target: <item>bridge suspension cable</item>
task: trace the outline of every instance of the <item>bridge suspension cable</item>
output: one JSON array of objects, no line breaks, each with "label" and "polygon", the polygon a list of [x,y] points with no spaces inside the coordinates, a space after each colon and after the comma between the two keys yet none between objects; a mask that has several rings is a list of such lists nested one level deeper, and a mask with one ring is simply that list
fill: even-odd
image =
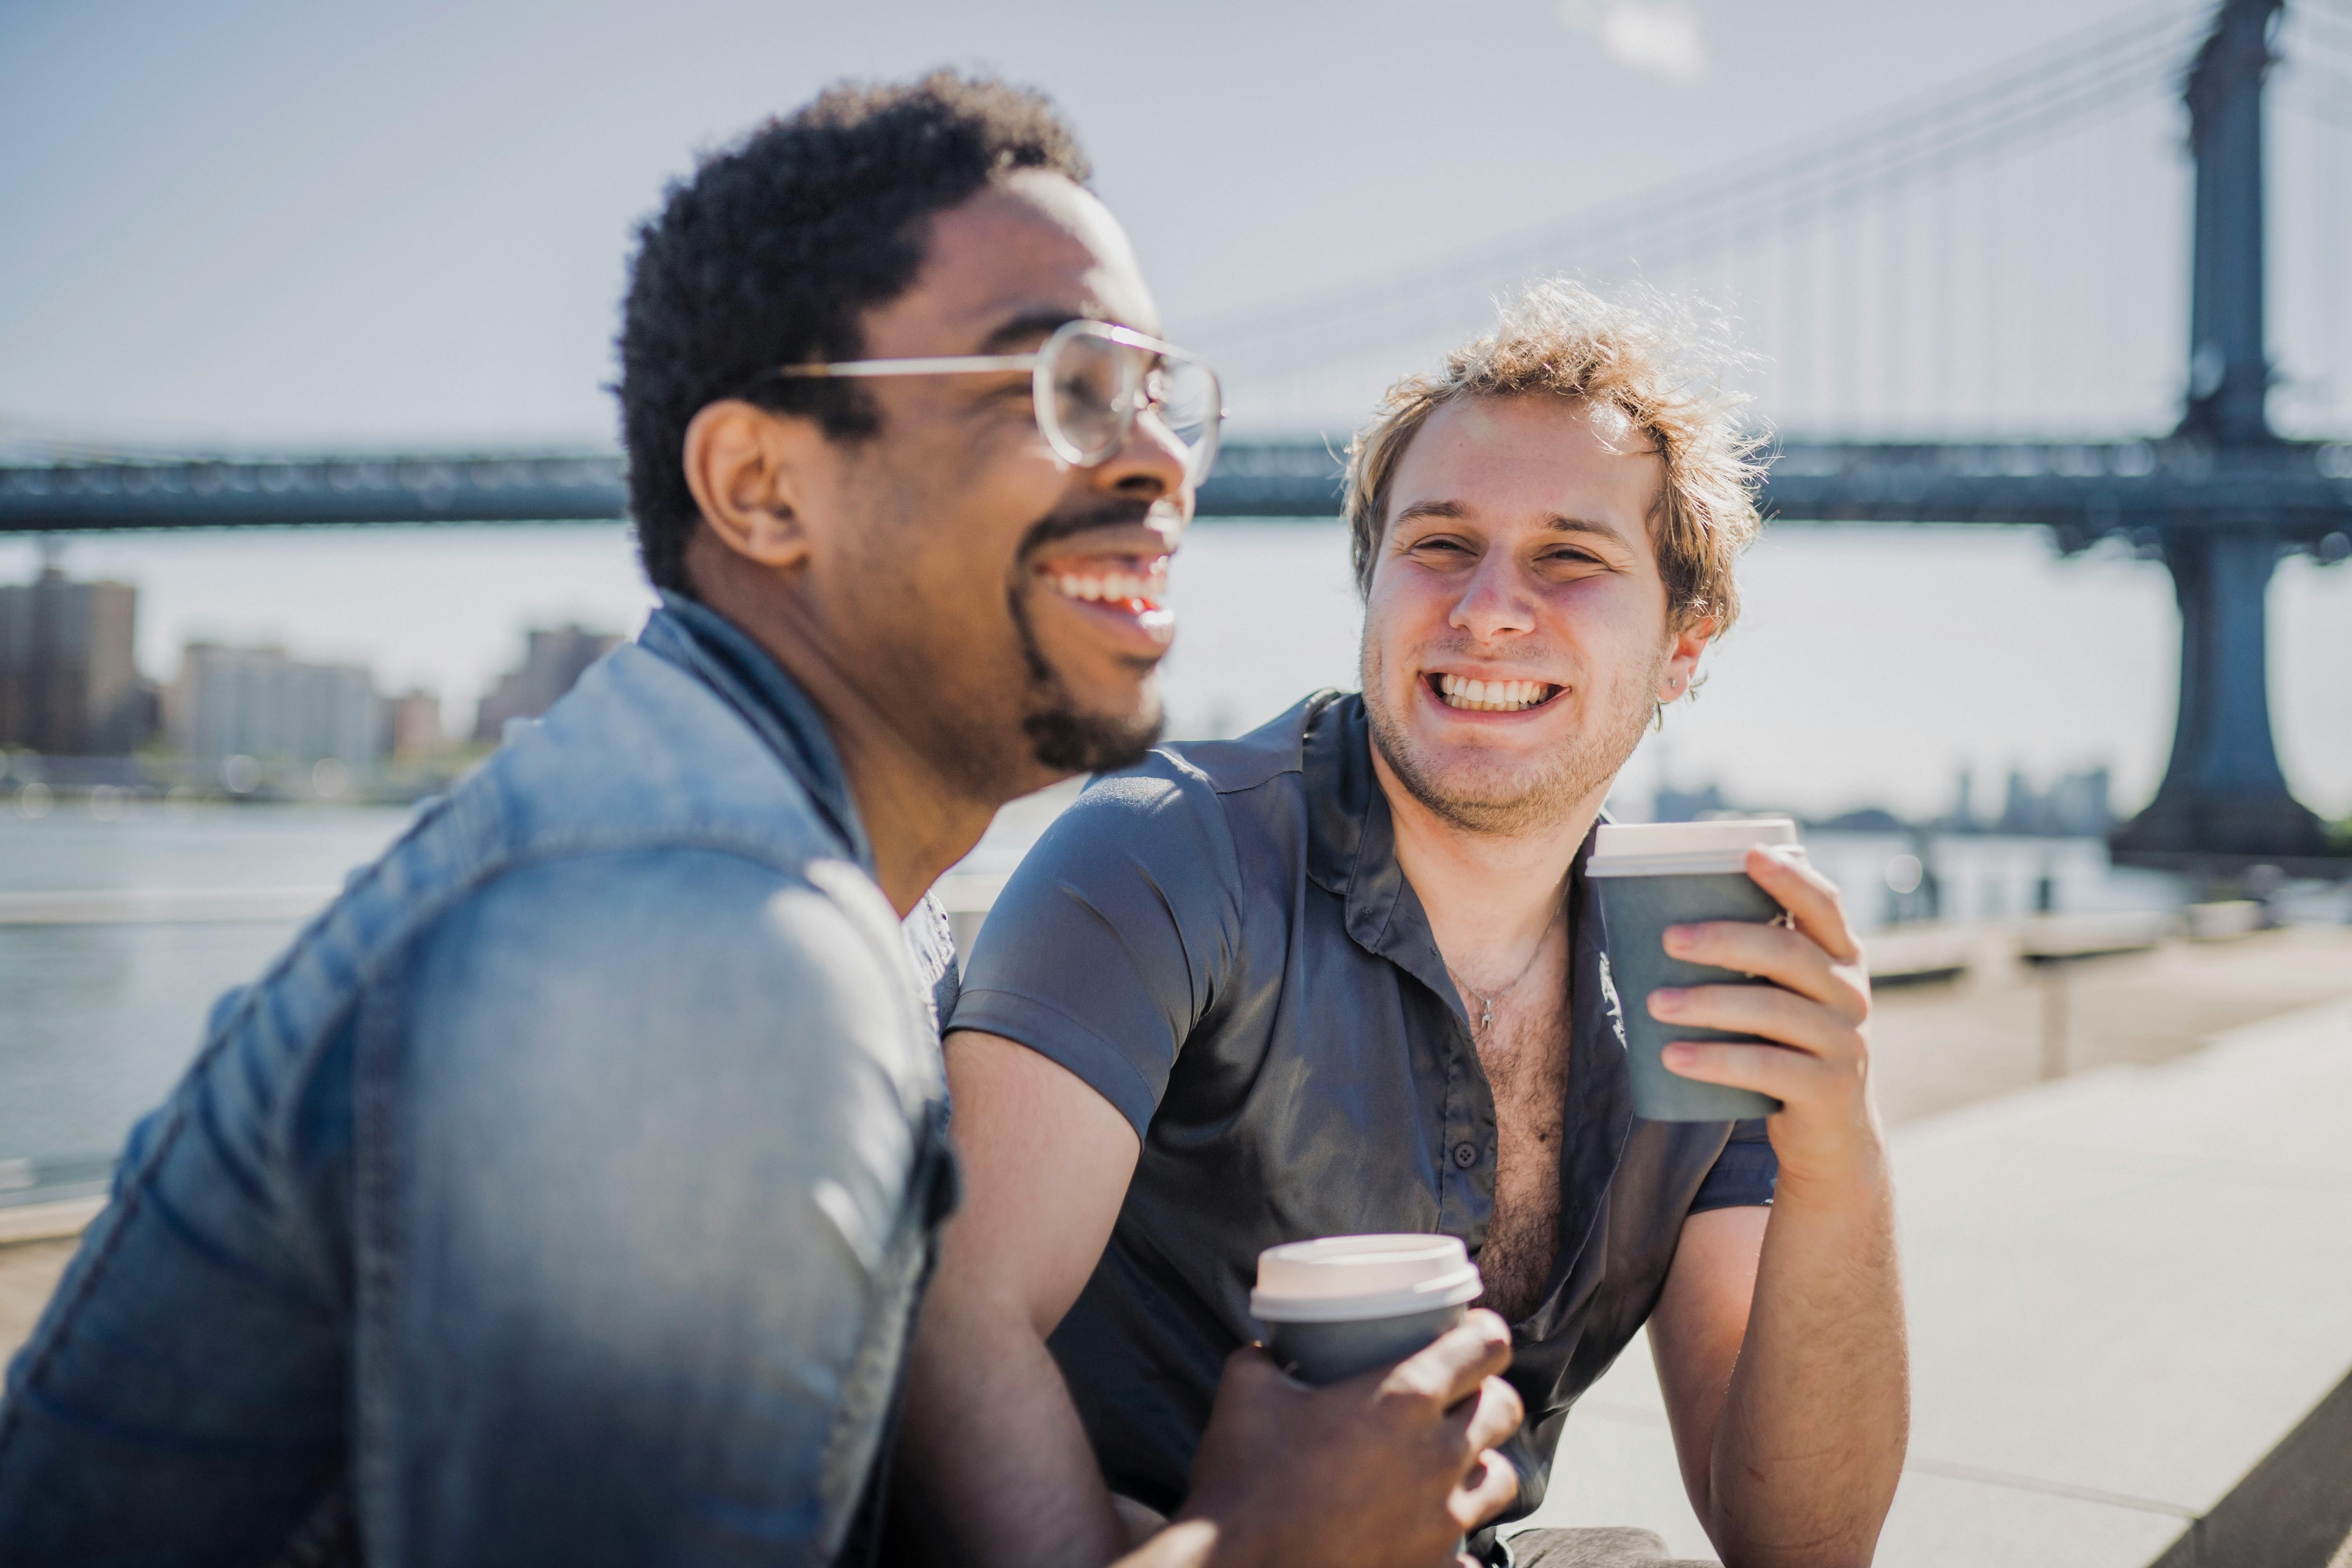
[{"label": "bridge suspension cable", "polygon": [[1922,106],[1867,116],[1775,152],[1368,281],[1211,317],[1190,327],[1189,335],[1228,362],[1269,355],[1303,369],[1340,354],[1370,327],[1410,325],[1395,319],[1467,302],[1483,307],[1493,291],[1532,274],[1568,268],[1642,264],[1662,255],[1695,260],[1765,229],[1786,227],[1895,195],[1986,156],[2097,117],[2120,105],[2169,97],[2205,24],[2206,7],[2165,1],[1958,84]]},{"label": "bridge suspension cable", "polygon": [[[1717,323],[1748,356],[1740,378],[1769,424],[1808,439],[2120,439],[2169,429],[2192,380],[2185,342],[2189,170],[2179,89],[2216,12],[2210,4],[2159,0],[1897,109],[1874,113],[1758,156],[1349,283],[1179,323],[1226,374],[1238,433],[1340,432],[1360,419],[1383,384],[1485,326],[1496,302],[1531,277],[1567,272],[1605,288],[1650,286]],[[2294,0],[2278,31],[2273,235],[2280,428],[2323,438],[2352,429],[2352,342],[2347,342],[2346,143],[2352,130],[2352,3]]]}]

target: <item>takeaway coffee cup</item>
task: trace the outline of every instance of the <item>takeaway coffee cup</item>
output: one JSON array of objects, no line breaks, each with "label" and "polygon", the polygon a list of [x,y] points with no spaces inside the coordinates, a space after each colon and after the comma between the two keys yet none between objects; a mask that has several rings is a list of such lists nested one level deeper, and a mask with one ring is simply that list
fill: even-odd
[{"label": "takeaway coffee cup", "polygon": [[1685,1079],[1665,1068],[1661,1050],[1673,1040],[1755,1041],[1758,1037],[1662,1022],[1650,1016],[1646,998],[1657,988],[1721,984],[1767,984],[1751,976],[1669,957],[1663,948],[1663,934],[1670,925],[1726,921],[1765,922],[1783,918],[1781,907],[1744,872],[1745,852],[1753,846],[1796,846],[1796,826],[1788,818],[1771,817],[1679,824],[1601,826],[1585,871],[1599,893],[1607,931],[1610,973],[1623,1017],[1634,1114],[1647,1120],[1665,1121],[1731,1121],[1768,1115],[1780,1110],[1780,1101],[1757,1092]]},{"label": "takeaway coffee cup", "polygon": [[1482,1289],[1481,1277],[1459,1238],[1433,1233],[1337,1237],[1282,1245],[1261,1251],[1250,1310],[1268,1329],[1267,1349],[1283,1370],[1313,1385],[1331,1384],[1412,1355],[1457,1324]]}]

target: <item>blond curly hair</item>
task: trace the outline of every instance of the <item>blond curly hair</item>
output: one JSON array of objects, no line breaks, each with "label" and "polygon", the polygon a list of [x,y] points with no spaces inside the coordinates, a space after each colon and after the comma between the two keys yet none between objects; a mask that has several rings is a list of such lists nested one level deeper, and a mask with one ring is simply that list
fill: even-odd
[{"label": "blond curly hair", "polygon": [[1377,415],[1350,442],[1343,505],[1360,595],[1368,596],[1398,465],[1413,437],[1437,409],[1460,397],[1541,395],[1583,402],[1606,419],[1601,433],[1613,443],[1636,437],[1664,458],[1664,479],[1651,515],[1658,563],[1676,626],[1711,619],[1717,637],[1738,617],[1735,561],[1762,528],[1756,496],[1764,468],[1758,458],[1765,438],[1741,417],[1748,399],[1726,388],[1725,376],[1740,362],[1720,323],[1650,289],[1612,300],[1570,279],[1552,279],[1532,282],[1501,313],[1496,329],[1448,355],[1440,373],[1407,375],[1388,389]]}]

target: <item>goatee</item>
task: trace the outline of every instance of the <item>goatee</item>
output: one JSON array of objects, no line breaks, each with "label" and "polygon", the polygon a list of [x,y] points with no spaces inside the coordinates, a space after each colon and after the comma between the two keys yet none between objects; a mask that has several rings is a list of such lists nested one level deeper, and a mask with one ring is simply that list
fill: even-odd
[{"label": "goatee", "polygon": [[1022,727],[1036,763],[1060,773],[1096,773],[1121,769],[1141,760],[1159,741],[1164,722],[1163,707],[1154,690],[1140,711],[1126,716],[1107,715],[1082,709],[1045,657],[1034,631],[1026,595],[1035,590],[1028,567],[1044,546],[1062,538],[1098,528],[1136,525],[1148,519],[1155,503],[1121,499],[1075,511],[1051,514],[1030,528],[1016,556],[1013,579],[1007,588],[1008,604],[1030,677]]}]

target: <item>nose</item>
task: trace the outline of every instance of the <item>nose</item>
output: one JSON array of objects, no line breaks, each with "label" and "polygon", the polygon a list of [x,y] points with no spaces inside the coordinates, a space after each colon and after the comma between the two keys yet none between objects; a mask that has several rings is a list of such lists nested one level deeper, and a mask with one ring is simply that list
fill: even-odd
[{"label": "nose", "polygon": [[1156,418],[1139,417],[1131,420],[1121,446],[1102,462],[1086,472],[1097,489],[1126,498],[1154,501],[1173,498],[1187,521],[1192,513],[1192,488],[1186,478],[1187,456],[1180,442]]},{"label": "nose", "polygon": [[1468,575],[1449,616],[1449,624],[1481,643],[1500,641],[1535,630],[1534,606],[1517,563],[1506,551],[1489,550]]}]

